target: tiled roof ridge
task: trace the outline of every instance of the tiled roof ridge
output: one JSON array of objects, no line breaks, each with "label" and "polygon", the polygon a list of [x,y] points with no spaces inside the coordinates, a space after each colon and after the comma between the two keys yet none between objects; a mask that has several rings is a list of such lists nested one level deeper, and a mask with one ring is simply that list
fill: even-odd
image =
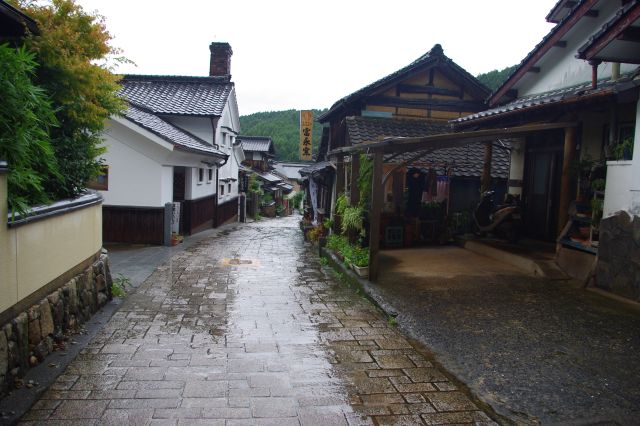
[{"label": "tiled roof ridge", "polygon": [[173,75],[157,75],[135,74],[123,74],[121,80],[122,82],[131,81],[148,81],[169,82],[192,83],[205,83],[228,84],[234,84],[231,80],[231,75],[219,76],[195,76]]},{"label": "tiled roof ridge", "polygon": [[264,136],[248,135],[241,135],[237,136],[237,139],[251,139],[255,140],[262,139],[267,139],[272,140],[272,137],[268,136]]}]

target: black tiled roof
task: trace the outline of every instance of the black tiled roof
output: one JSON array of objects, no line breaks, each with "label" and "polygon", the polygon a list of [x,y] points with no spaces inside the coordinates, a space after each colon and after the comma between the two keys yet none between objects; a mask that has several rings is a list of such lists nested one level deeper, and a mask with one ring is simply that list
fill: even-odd
[{"label": "black tiled roof", "polygon": [[[414,161],[414,165],[419,165],[432,164],[436,169],[446,165],[452,167],[452,176],[457,177],[479,177],[483,174],[484,156],[485,149],[483,143],[472,143],[463,147],[445,148],[433,151]],[[500,178],[505,179],[509,177],[510,157],[510,149],[511,145],[509,141],[502,141],[493,143],[491,175],[494,178]],[[396,163],[409,160],[419,155],[420,151],[403,153],[391,159],[389,155],[385,156],[385,161]]]},{"label": "black tiled roof", "polygon": [[355,145],[366,142],[375,142],[382,138],[391,137],[419,137],[450,132],[451,125],[441,122],[431,122],[423,120],[413,120],[393,118],[380,118],[370,117],[352,116],[346,118],[347,131],[351,144]]},{"label": "black tiled roof", "polygon": [[217,77],[154,76],[142,75],[125,75],[120,82],[122,88],[120,92],[131,104],[142,107],[155,114],[168,115],[209,116],[221,116],[230,94],[234,86],[229,76]]},{"label": "black tiled roof", "polygon": [[175,145],[180,149],[223,158],[228,156],[201,139],[175,126],[155,115],[149,112],[134,106],[131,104],[125,113],[125,118],[153,133],[165,140]]},{"label": "black tiled roof", "polygon": [[260,136],[238,136],[237,141],[241,142],[243,151],[268,152],[274,154],[275,152],[275,147],[271,138],[272,137]]},{"label": "black tiled roof", "polygon": [[[382,138],[397,137],[421,137],[446,133],[451,133],[451,127],[446,123],[430,122],[422,120],[412,120],[389,118],[355,117],[347,117],[346,121],[348,134],[353,145],[368,142],[375,142]],[[484,145],[480,143],[473,143],[463,147],[440,149],[432,152],[417,160],[420,163],[429,163],[437,165],[453,165],[453,176],[464,177],[476,177],[482,175],[484,160]],[[492,166],[492,176],[498,178],[508,178],[510,154],[508,150],[509,144],[505,142],[505,147],[499,144],[493,149]],[[420,151],[395,155],[385,155],[385,161],[396,163],[409,160],[418,155]]]},{"label": "black tiled roof", "polygon": [[378,89],[385,85],[402,78],[419,67],[431,65],[441,65],[449,67],[452,71],[459,75],[463,81],[465,81],[468,87],[474,89],[477,93],[479,98],[485,98],[490,92],[490,90],[464,69],[458,65],[445,55],[440,44],[436,44],[432,49],[408,65],[381,79],[341,99],[332,105],[328,111],[318,117],[318,122],[325,122],[332,115],[342,107],[346,105],[357,101],[371,94]]},{"label": "black tiled roof", "polygon": [[325,169],[331,167],[331,162],[327,161],[323,161],[321,162],[317,162],[308,166],[304,167],[299,170],[300,175],[305,176],[314,174],[314,173]]},{"label": "black tiled roof", "polygon": [[592,89],[592,82],[587,82],[572,86],[538,94],[534,94],[522,97],[516,100],[501,106],[465,116],[451,121],[455,124],[461,124],[500,115],[515,113],[521,113],[533,108],[538,108],[550,105],[566,102],[574,102],[596,96],[600,96],[615,93],[629,88],[635,84],[632,80],[634,73],[623,76],[619,81],[611,81],[607,79],[599,80],[596,89]]}]

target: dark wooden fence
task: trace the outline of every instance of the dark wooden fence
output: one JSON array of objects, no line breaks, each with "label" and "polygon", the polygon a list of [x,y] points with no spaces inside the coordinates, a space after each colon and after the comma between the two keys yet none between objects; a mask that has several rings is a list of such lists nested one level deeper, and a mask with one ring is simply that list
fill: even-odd
[{"label": "dark wooden fence", "polygon": [[183,211],[182,216],[184,220],[184,233],[190,235],[206,229],[213,228],[216,215],[216,194],[209,196],[194,200],[185,200],[182,204]]},{"label": "dark wooden fence", "polygon": [[102,212],[103,216],[103,242],[120,242],[144,244],[163,244],[164,214],[164,208],[115,206],[103,206]]},{"label": "dark wooden fence", "polygon": [[237,216],[238,212],[238,207],[239,197],[236,197],[222,204],[218,204],[217,211],[216,226],[219,226],[233,219]]}]

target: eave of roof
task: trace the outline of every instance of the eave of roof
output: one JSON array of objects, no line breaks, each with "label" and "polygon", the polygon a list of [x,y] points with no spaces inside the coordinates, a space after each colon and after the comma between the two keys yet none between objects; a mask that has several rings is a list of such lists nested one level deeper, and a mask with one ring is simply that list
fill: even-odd
[{"label": "eave of roof", "polygon": [[410,73],[419,68],[429,66],[442,65],[450,67],[452,71],[457,72],[465,82],[468,88],[476,92],[479,98],[484,98],[489,94],[490,90],[464,69],[458,65],[445,55],[440,44],[436,44],[431,50],[408,65],[366,86],[334,103],[329,110],[317,118],[318,122],[323,123],[327,121],[335,114],[341,110],[346,109],[349,104],[353,103],[386,86],[394,83],[404,78]]},{"label": "eave of roof", "polygon": [[516,68],[494,92],[489,96],[488,101],[490,106],[496,105],[519,80],[543,57],[545,53],[559,41],[599,0],[581,0],[566,17],[550,30],[550,31],[527,55]]},{"label": "eave of roof", "polygon": [[[591,60],[593,59],[612,62],[639,63],[640,58],[635,48],[628,59],[619,57],[617,58],[604,56],[599,53],[610,44],[618,42],[622,33],[640,18],[640,0],[631,0],[616,11],[612,19],[605,23],[600,30],[590,37],[588,41],[578,49],[578,54],[575,56],[580,59]],[[634,30],[639,30],[635,26]],[[625,42],[625,40],[620,40],[620,42]],[[634,40],[633,43],[639,43]]]},{"label": "eave of roof", "polygon": [[22,25],[29,31],[34,34],[40,34],[39,29],[35,20],[19,9],[15,7],[3,0],[0,0],[0,15],[4,16],[9,20],[17,24]]},{"label": "eave of roof", "polygon": [[576,104],[597,98],[611,96],[638,87],[640,83],[633,80],[633,73],[618,81],[611,81],[603,79],[598,81],[597,87],[593,90],[591,82],[586,82],[566,88],[559,89],[539,94],[532,95],[520,98],[504,105],[493,108],[453,120],[450,122],[457,126],[462,126],[505,117],[511,115],[521,114],[555,106],[562,105]]}]

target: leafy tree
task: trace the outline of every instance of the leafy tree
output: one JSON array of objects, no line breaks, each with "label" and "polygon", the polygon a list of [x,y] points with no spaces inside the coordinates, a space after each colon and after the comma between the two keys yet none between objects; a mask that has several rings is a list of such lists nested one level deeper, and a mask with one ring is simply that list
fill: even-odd
[{"label": "leafy tree", "polygon": [[[262,112],[256,113],[249,115],[240,117],[241,133],[247,136],[270,136],[274,141],[276,152],[276,159],[280,161],[299,161],[299,110],[293,110]],[[314,123],[313,130],[313,155],[317,154],[322,134],[322,126],[318,123]],[[313,110],[315,117],[326,111],[326,110]]]},{"label": "leafy tree", "polygon": [[50,200],[51,195],[44,187],[45,179],[61,179],[54,153],[50,143],[49,130],[57,124],[52,106],[44,90],[33,84],[32,80],[37,65],[33,54],[28,52],[23,48],[15,49],[3,43],[0,47],[0,97],[2,104],[0,111],[0,158],[8,162],[10,171],[8,177],[8,205],[12,213],[26,213],[29,205],[44,203]]},{"label": "leafy tree", "polygon": [[477,75],[478,80],[489,88],[493,91],[497,89],[506,79],[516,69],[517,65],[512,65],[514,66],[507,67],[501,70],[495,70],[485,73]]},{"label": "leafy tree", "polygon": [[117,96],[118,80],[105,63],[109,58],[118,63],[127,60],[117,56],[120,52],[109,44],[112,38],[107,31],[102,16],[87,13],[72,0],[53,0],[49,3],[41,5],[27,0],[21,0],[24,11],[36,20],[41,34],[30,34],[25,41],[26,48],[35,53],[39,67],[36,74],[36,82],[48,92],[55,107],[59,126],[51,130],[52,143],[63,180],[51,175],[45,183],[47,189],[62,198],[77,195],[85,186],[86,182],[96,176],[100,170],[99,155],[104,152],[101,146],[101,133],[107,118],[112,114],[121,113],[125,103]]}]

